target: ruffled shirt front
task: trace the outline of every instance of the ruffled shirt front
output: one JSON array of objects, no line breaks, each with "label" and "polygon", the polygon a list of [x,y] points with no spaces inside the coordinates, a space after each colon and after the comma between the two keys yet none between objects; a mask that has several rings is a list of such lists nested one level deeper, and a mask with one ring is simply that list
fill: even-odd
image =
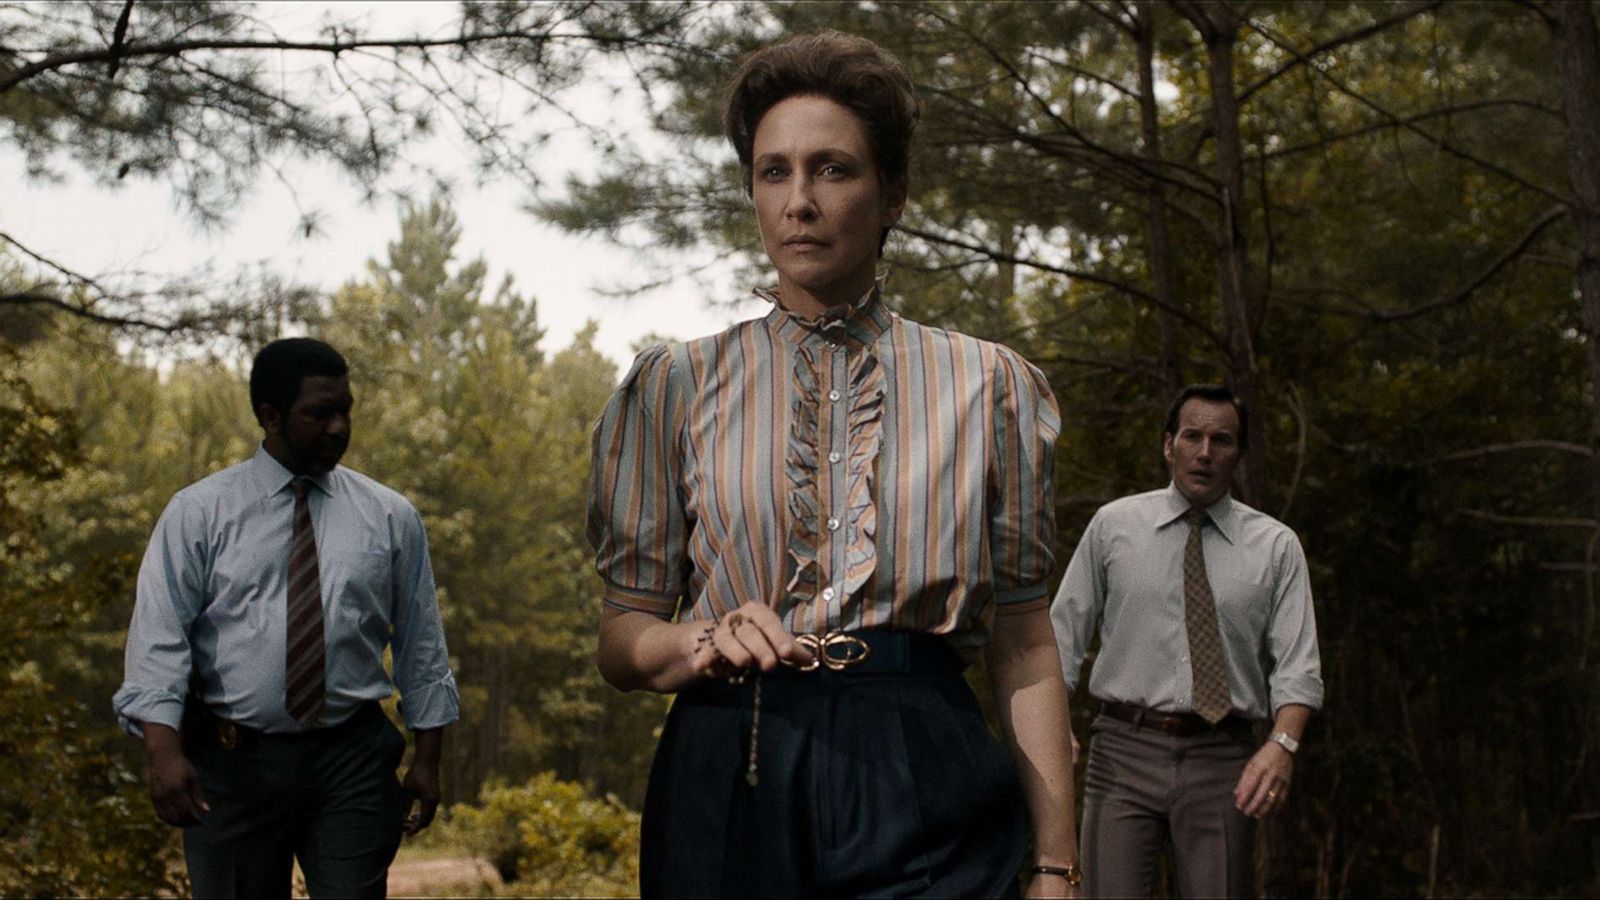
[{"label": "ruffled shirt front", "polygon": [[1054,399],[1040,372],[1002,345],[911,322],[889,312],[877,286],[860,300],[813,320],[790,314],[771,293],[772,312],[709,337],[654,347],[642,352],[595,427],[589,531],[608,606],[686,620],[716,618],[752,599],[772,605],[795,634],[886,627],[945,635],[959,648],[986,643],[994,613],[1042,607],[1053,562],[1053,447],[1060,423]]}]

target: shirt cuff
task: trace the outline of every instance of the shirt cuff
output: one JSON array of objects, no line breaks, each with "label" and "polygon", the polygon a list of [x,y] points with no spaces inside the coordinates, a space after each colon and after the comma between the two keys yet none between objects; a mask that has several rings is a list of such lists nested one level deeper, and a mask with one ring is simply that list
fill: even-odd
[{"label": "shirt cuff", "polygon": [[143,738],[142,722],[149,722],[165,725],[179,731],[181,726],[184,712],[184,699],[167,691],[124,686],[112,700],[120,727],[131,736]]},{"label": "shirt cuff", "polygon": [[1323,701],[1323,689],[1320,681],[1305,679],[1272,684],[1270,700],[1274,719],[1281,708],[1287,705],[1303,705],[1315,711],[1321,709]]},{"label": "shirt cuff", "polygon": [[678,605],[678,596],[668,595],[628,588],[606,581],[603,599],[606,606],[623,612],[643,612],[664,620],[670,621],[676,612]]},{"label": "shirt cuff", "polygon": [[444,727],[459,719],[459,693],[452,673],[446,672],[442,678],[430,683],[412,686],[402,694],[399,704],[399,708],[408,728],[412,730],[421,730]]},{"label": "shirt cuff", "polygon": [[1013,589],[997,591],[996,602],[999,614],[1007,614],[1030,611],[1035,608],[1048,604],[1049,594],[1047,582],[1041,581],[1036,583]]},{"label": "shirt cuff", "polygon": [[1025,612],[1037,612],[1037,610],[1050,609],[1050,597],[1035,597],[1030,601],[1014,601],[1009,604],[995,604],[995,615],[1018,615]]}]

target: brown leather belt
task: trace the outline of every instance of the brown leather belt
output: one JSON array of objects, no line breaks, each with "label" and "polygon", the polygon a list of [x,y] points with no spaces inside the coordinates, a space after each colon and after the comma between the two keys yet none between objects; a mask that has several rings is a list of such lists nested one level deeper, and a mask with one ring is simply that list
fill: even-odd
[{"label": "brown leather belt", "polygon": [[371,721],[373,717],[383,715],[380,704],[375,701],[366,701],[355,712],[337,724],[296,732],[268,733],[219,716],[191,698],[191,703],[186,711],[184,723],[186,741],[196,740],[227,751],[254,749],[263,739],[295,742],[341,736]]},{"label": "brown leather belt", "polygon": [[1248,730],[1252,725],[1250,720],[1237,713],[1232,713],[1221,720],[1214,726],[1195,713],[1171,713],[1158,711],[1134,704],[1111,701],[1100,701],[1100,711],[1105,715],[1143,727],[1155,729],[1175,736],[1190,736],[1218,731]]}]

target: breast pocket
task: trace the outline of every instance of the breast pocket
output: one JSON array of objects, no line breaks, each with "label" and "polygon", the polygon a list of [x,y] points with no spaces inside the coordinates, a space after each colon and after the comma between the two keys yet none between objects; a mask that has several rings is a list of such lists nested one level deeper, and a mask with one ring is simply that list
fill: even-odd
[{"label": "breast pocket", "polygon": [[362,627],[388,625],[393,585],[393,569],[390,553],[379,548],[343,552],[330,561],[334,567],[332,585],[336,593],[330,604],[338,616],[356,619]]},{"label": "breast pocket", "polygon": [[1263,634],[1267,620],[1271,599],[1271,590],[1268,584],[1252,579],[1223,575],[1210,578],[1220,621],[1224,627],[1241,637],[1254,638]]}]

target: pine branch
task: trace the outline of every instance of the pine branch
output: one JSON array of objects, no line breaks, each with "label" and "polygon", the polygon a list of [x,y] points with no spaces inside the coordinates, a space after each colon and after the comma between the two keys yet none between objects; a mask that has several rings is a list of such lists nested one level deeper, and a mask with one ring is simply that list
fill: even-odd
[{"label": "pine branch", "polygon": [[1507,515],[1472,509],[1459,509],[1459,514],[1490,523],[1534,527],[1572,528],[1593,529],[1600,528],[1600,521],[1590,518],[1568,517],[1544,517]]},{"label": "pine branch", "polygon": [[391,50],[424,50],[436,48],[463,48],[476,44],[514,40],[540,42],[566,41],[591,43],[602,47],[624,47],[647,46],[668,49],[681,49],[677,42],[627,36],[578,33],[560,34],[522,30],[503,30],[493,32],[465,33],[455,37],[431,39],[422,37],[309,41],[232,39],[214,38],[127,44],[119,47],[70,49],[52,54],[0,76],[0,94],[34,77],[70,66],[142,57],[168,57],[196,51],[233,50],[298,51],[324,53],[335,56],[352,51]]},{"label": "pine branch", "polygon": [[1428,0],[1376,21],[1360,29],[1330,38],[1302,51],[1297,51],[1293,57],[1247,87],[1236,96],[1241,105],[1262,89],[1299,66],[1309,64],[1312,59],[1344,46],[1363,40],[1443,5],[1443,0]]},{"label": "pine branch", "polygon": [[194,323],[182,320],[171,322],[162,322],[136,317],[115,315],[98,312],[88,305],[73,303],[49,294],[25,291],[0,293],[0,305],[25,306],[42,306],[56,309],[86,320],[115,327],[137,328],[171,335],[191,327]]},{"label": "pine branch", "polygon": [[908,226],[902,223],[895,227],[899,231],[935,244],[956,248],[979,254],[995,262],[1010,263],[1107,287],[1162,309],[1199,330],[1220,347],[1220,336],[1207,324],[1182,307],[1165,301],[1137,285],[1086,270],[1068,268],[1013,254],[969,240]]},{"label": "pine branch", "polygon": [[1542,439],[1532,439],[1495,444],[1448,453],[1426,461],[1422,465],[1430,465],[1447,462],[1454,462],[1480,458],[1491,455],[1528,450],[1543,450],[1569,453],[1591,459],[1595,456],[1592,448],[1572,442]]}]

